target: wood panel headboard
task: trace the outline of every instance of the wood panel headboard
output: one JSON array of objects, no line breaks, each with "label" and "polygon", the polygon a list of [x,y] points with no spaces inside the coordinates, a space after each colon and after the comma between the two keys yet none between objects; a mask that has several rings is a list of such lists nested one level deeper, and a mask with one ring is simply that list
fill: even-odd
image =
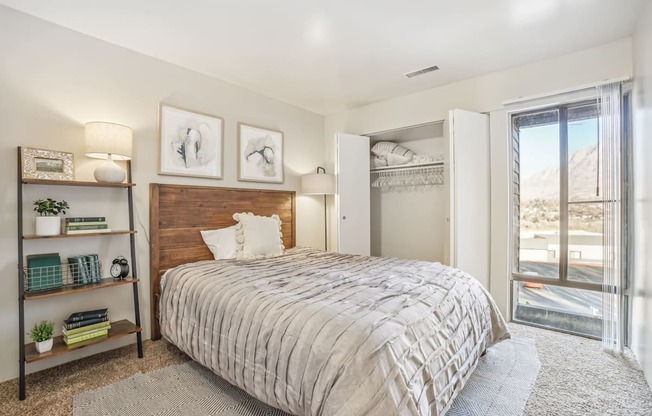
[{"label": "wood panel headboard", "polygon": [[234,213],[247,212],[265,216],[276,214],[281,218],[284,246],[288,248],[295,246],[296,216],[295,191],[266,190],[160,184],[152,183],[150,187],[150,270],[151,338],[155,340],[161,338],[158,317],[158,304],[160,293],[160,274],[170,268],[183,264],[202,260],[213,259],[213,255],[204,243],[199,231],[227,227],[236,223],[232,217]]}]

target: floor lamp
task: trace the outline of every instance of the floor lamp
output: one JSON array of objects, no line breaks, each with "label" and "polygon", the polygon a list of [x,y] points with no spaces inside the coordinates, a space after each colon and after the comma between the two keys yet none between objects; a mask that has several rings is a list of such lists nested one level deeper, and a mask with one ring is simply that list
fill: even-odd
[{"label": "floor lamp", "polygon": [[327,213],[326,196],[331,195],[335,193],[335,176],[331,174],[327,174],[323,167],[317,167],[317,173],[303,175],[301,178],[301,190],[302,194],[311,195],[323,195],[324,201],[324,250],[328,251],[328,241],[327,236],[328,232],[327,227]]}]

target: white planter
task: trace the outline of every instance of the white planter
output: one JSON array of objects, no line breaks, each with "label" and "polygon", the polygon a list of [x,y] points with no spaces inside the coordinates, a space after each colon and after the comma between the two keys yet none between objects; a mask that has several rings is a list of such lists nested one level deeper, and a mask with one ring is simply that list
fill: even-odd
[{"label": "white planter", "polygon": [[36,235],[42,236],[59,235],[61,232],[61,218],[57,216],[36,216]]},{"label": "white planter", "polygon": [[35,344],[36,350],[40,353],[42,353],[47,352],[51,350],[53,345],[53,338],[51,338],[45,341],[37,342],[35,342]]}]

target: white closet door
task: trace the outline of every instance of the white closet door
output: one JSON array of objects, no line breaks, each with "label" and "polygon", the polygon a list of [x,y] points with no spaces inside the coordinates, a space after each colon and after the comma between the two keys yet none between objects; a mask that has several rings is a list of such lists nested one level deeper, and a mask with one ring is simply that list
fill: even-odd
[{"label": "white closet door", "polygon": [[459,110],[450,110],[449,116],[450,206],[450,261],[452,266],[468,272],[488,289],[490,260],[490,178],[489,121],[489,115]]},{"label": "white closet door", "polygon": [[337,179],[337,191],[336,198],[338,218],[338,249],[340,253],[364,255],[370,255],[370,194],[369,137],[346,134],[336,134],[337,150],[336,165]]}]

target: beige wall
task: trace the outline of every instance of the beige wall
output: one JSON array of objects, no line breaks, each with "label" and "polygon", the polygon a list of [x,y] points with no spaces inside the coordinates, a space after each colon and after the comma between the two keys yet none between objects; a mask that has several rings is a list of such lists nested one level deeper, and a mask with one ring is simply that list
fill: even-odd
[{"label": "beige wall", "polygon": [[633,148],[634,162],[634,225],[634,290],[632,348],[640,362],[649,384],[652,385],[652,323],[650,319],[652,315],[652,236],[652,35],[652,4],[648,4],[644,13],[641,15],[633,41],[634,78],[633,117],[634,124],[633,128],[634,138]]},{"label": "beige wall", "polygon": [[[0,6],[0,56],[0,165],[4,174],[0,177],[0,189],[4,197],[0,231],[0,269],[4,278],[0,295],[0,381],[18,376],[18,347],[16,213],[16,146],[24,146],[67,151],[75,153],[78,179],[90,179],[98,161],[83,156],[83,127],[85,122],[95,120],[115,122],[132,127],[134,131],[134,157],[135,207],[138,218],[137,253],[139,275],[145,279],[140,286],[141,311],[147,338],[149,326],[148,243],[148,184],[154,182],[254,188],[299,189],[299,174],[311,172],[325,160],[323,138],[324,120],[321,116],[229,84],[80,34]],[[159,102],[220,116],[225,120],[224,180],[215,180],[157,175],[157,123]],[[236,124],[240,121],[283,131],[285,150],[285,184],[268,185],[236,181]],[[26,325],[45,318],[59,322],[72,312],[84,308],[108,306],[112,319],[133,318],[130,289],[123,287],[28,303]],[[126,227],[126,206],[114,205],[116,199],[125,203],[124,192],[52,187],[31,187],[25,198],[25,227],[32,228],[31,200],[41,197],[64,198],[72,204],[72,215],[106,215],[114,227]],[[83,238],[74,240],[29,242],[28,252],[59,252],[64,255],[94,252],[104,253],[103,261],[110,261],[115,255],[128,253],[128,238],[110,237],[103,239]],[[323,240],[321,199],[317,197],[297,196],[297,243],[320,248]],[[28,366],[28,372],[98,351],[109,346],[105,344]]]},{"label": "beige wall", "polygon": [[[450,109],[456,108],[480,112],[491,112],[491,265],[490,290],[504,314],[508,306],[509,246],[509,173],[510,159],[506,112],[501,102],[523,96],[536,95],[579,86],[614,78],[631,76],[632,71],[631,54],[631,39],[627,38],[612,43],[516,68],[373,104],[332,115],[326,117],[325,136],[327,153],[330,161],[334,152],[333,134],[340,132],[360,134],[389,130],[444,119]],[[419,221],[414,216],[404,221]],[[333,235],[336,231],[333,226],[330,231]],[[462,178],[470,181],[474,178]],[[331,218],[333,225],[336,218]]]}]

